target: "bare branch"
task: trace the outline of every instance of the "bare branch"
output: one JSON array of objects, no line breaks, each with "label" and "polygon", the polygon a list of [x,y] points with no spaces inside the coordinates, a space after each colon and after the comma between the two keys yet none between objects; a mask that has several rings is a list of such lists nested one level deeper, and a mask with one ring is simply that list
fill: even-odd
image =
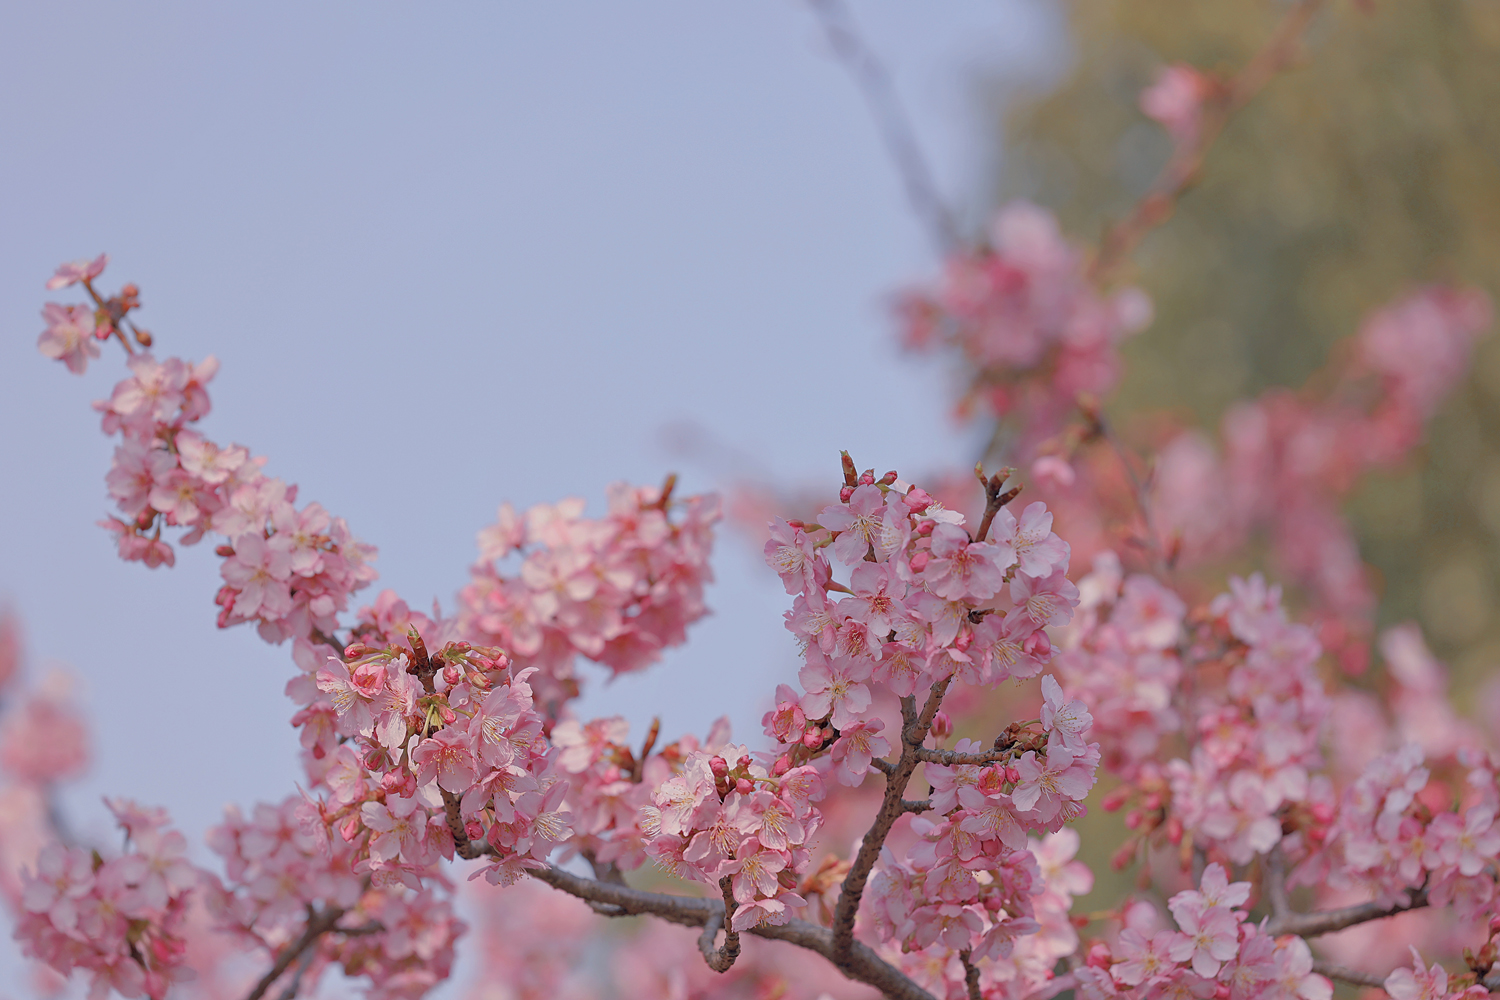
[{"label": "bare branch", "polygon": [[[724,920],[723,901],[646,892],[629,887],[595,881],[550,866],[529,872],[533,877],[581,899],[615,908],[622,915],[648,914],[683,926],[700,927],[713,918]],[[868,946],[856,940],[842,957],[836,957],[833,931],[802,920],[790,920],[781,925],[763,925],[750,929],[750,933],[766,938],[785,941],[818,953],[832,962],[848,978],[871,985],[895,1000],[936,1000],[931,995],[884,961]]]},{"label": "bare branch", "polygon": [[1411,902],[1387,905],[1371,902],[1339,909],[1306,913],[1289,913],[1284,916],[1275,916],[1267,923],[1266,932],[1273,936],[1292,934],[1306,938],[1329,933],[1362,923],[1385,918],[1428,905],[1426,890],[1413,890]]},{"label": "bare branch", "polygon": [[277,1000],[294,1000],[298,993],[303,979],[307,971],[316,955],[316,949],[310,947],[304,953],[302,958],[299,962],[291,980],[284,990],[279,994]]},{"label": "bare branch", "polygon": [[904,812],[913,813],[919,813],[929,811],[934,807],[929,799],[917,800],[907,800],[903,799],[901,805]]},{"label": "bare branch", "polygon": [[841,0],[808,0],[809,5],[820,22],[833,52],[852,76],[874,119],[903,184],[909,203],[924,226],[938,254],[946,257],[960,249],[960,241],[951,214],[939,194],[910,122],[901,104],[884,66],[865,44],[850,12]]}]

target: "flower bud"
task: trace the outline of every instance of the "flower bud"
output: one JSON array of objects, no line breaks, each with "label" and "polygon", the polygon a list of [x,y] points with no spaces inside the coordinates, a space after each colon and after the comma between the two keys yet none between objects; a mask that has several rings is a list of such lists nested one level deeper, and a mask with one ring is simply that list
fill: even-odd
[{"label": "flower bud", "polygon": [[802,744],[810,749],[817,749],[822,745],[823,739],[821,730],[816,727],[812,727],[805,732],[802,738]]},{"label": "flower bud", "polygon": [[921,537],[926,537],[931,535],[935,529],[936,525],[935,521],[928,520],[918,524],[916,528],[916,533]]},{"label": "flower bud", "polygon": [[1183,824],[1180,818],[1174,815],[1168,819],[1167,826],[1167,836],[1170,843],[1174,845],[1180,845],[1184,834]]},{"label": "flower bud", "polygon": [[457,666],[450,664],[444,667],[442,675],[446,684],[451,687],[459,683],[463,676],[461,671]]},{"label": "flower bud", "polygon": [[482,825],[477,822],[471,820],[466,824],[465,829],[466,834],[471,840],[481,838],[484,833],[484,829]]},{"label": "flower bud", "polygon": [[740,794],[747,795],[754,791],[754,784],[749,778],[741,778],[736,781],[736,789]]},{"label": "flower bud", "polygon": [[1013,766],[1008,765],[1005,768],[1006,781],[1012,784],[1017,784],[1021,781],[1018,769]]},{"label": "flower bud", "polygon": [[1107,945],[1101,941],[1096,941],[1089,947],[1086,957],[1086,964],[1090,967],[1106,970],[1113,964],[1113,958]]},{"label": "flower bud", "polygon": [[350,643],[345,649],[344,652],[345,657],[350,660],[360,658],[365,656],[372,652],[371,648],[362,642]]},{"label": "flower bud", "polygon": [[400,788],[405,784],[405,773],[397,770],[390,770],[381,776],[380,783],[382,790],[389,794],[399,795]]},{"label": "flower bud", "polygon": [[920,513],[924,511],[934,502],[934,498],[922,488],[913,486],[904,497],[905,505],[914,513]]},{"label": "flower bud", "polygon": [[926,551],[920,551],[911,557],[910,564],[912,571],[919,573],[923,571],[927,565],[930,559],[930,553]]},{"label": "flower bud", "polygon": [[897,471],[892,470],[884,474],[878,482],[879,485],[890,486],[894,484],[899,477]]},{"label": "flower bud", "polygon": [[1049,656],[1052,648],[1047,633],[1041,628],[1029,635],[1022,645],[1023,650],[1027,655],[1039,658]]},{"label": "flower bud", "polygon": [[1125,827],[1130,830],[1135,830],[1141,826],[1143,816],[1140,810],[1135,809],[1127,813],[1124,820]]},{"label": "flower bud", "polygon": [[234,549],[231,545],[223,544],[216,547],[215,552],[219,557],[224,558],[232,557],[235,553]]},{"label": "flower bud", "polygon": [[791,769],[791,763],[788,755],[783,755],[776,760],[771,773],[777,777],[781,777]]},{"label": "flower bud", "polygon": [[752,758],[748,755],[742,755],[737,763],[737,767],[742,768],[748,768],[752,763]]},{"label": "flower bud", "polygon": [[722,780],[728,775],[729,769],[728,765],[724,758],[716,755],[711,758],[709,762],[710,769],[716,779]]},{"label": "flower bud", "polygon": [[1102,799],[1101,806],[1105,811],[1114,812],[1121,808],[1130,796],[1132,789],[1127,786],[1122,786],[1111,791]]},{"label": "flower bud", "polygon": [[939,710],[934,716],[931,727],[931,734],[938,739],[945,739],[953,734],[954,728],[951,718],[945,711]]},{"label": "flower bud", "polygon": [[839,495],[841,503],[848,503],[854,491],[854,487],[850,486],[845,486],[840,489],[840,493]]},{"label": "flower bud", "polygon": [[861,474],[857,482],[859,486],[872,485],[875,483],[875,479],[873,469],[869,469]]},{"label": "flower bud", "polygon": [[150,348],[153,344],[153,338],[149,331],[143,328],[135,328],[135,338],[139,345],[146,348]]}]

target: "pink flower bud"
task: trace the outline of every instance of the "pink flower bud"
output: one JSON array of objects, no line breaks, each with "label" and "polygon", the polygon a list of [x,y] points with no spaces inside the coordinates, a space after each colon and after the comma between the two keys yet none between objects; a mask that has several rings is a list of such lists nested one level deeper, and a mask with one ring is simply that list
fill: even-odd
[{"label": "pink flower bud", "polygon": [[940,710],[935,714],[931,727],[931,734],[938,739],[945,739],[952,735],[954,729],[951,717],[944,711]]},{"label": "pink flower bud", "polygon": [[742,755],[737,763],[737,767],[742,768],[747,768],[751,765],[752,761],[751,757],[748,755]]},{"label": "pink flower bud", "polygon": [[1183,823],[1180,818],[1174,815],[1170,817],[1167,823],[1167,836],[1170,843],[1177,846],[1181,843],[1184,833]]},{"label": "pink flower bud", "polygon": [[810,749],[816,749],[822,745],[823,739],[821,730],[816,727],[811,727],[804,734],[801,741],[804,745]]},{"label": "pink flower bud", "polygon": [[724,758],[716,755],[710,759],[709,763],[710,769],[716,779],[722,780],[728,775],[729,767]]},{"label": "pink flower bud", "polygon": [[1107,970],[1113,963],[1113,958],[1107,945],[1101,941],[1095,941],[1088,950],[1085,963],[1090,967]]},{"label": "pink flower bud", "polygon": [[747,778],[741,778],[736,781],[736,789],[740,794],[747,795],[754,791],[754,782]]},{"label": "pink flower bud", "polygon": [[1142,813],[1138,810],[1131,810],[1125,817],[1124,824],[1128,830],[1133,830],[1139,828],[1143,820]]},{"label": "pink flower bud", "polygon": [[1044,630],[1040,629],[1029,635],[1022,645],[1023,650],[1027,655],[1040,658],[1050,655],[1051,651],[1050,639]]},{"label": "pink flower bud", "polygon": [[848,503],[854,491],[854,487],[849,486],[845,486],[840,489],[840,503]]},{"label": "pink flower bud", "polygon": [[924,511],[934,502],[934,498],[924,490],[919,487],[914,487],[904,496],[904,502],[912,513],[920,513]]},{"label": "pink flower bud", "polygon": [[862,486],[867,485],[874,485],[875,479],[873,469],[868,469],[858,478],[858,485]]},{"label": "pink flower bud", "polygon": [[1112,812],[1120,809],[1130,796],[1132,789],[1126,785],[1115,789],[1107,794],[1101,802],[1101,807],[1106,811]]},{"label": "pink flower bud", "polygon": [[878,482],[879,485],[890,486],[894,484],[899,477],[897,471],[892,470],[884,474]]},{"label": "pink flower bud", "polygon": [[383,791],[389,794],[399,795],[400,788],[405,782],[405,773],[397,770],[391,770],[382,775],[380,783]]},{"label": "pink flower bud", "polygon": [[345,658],[351,660],[360,658],[365,656],[372,652],[371,648],[367,645],[361,642],[349,644],[344,651]]},{"label": "pink flower bud", "polygon": [[1020,775],[1018,769],[1013,766],[1005,766],[1005,774],[1007,782],[1012,784],[1016,784],[1020,782]]},{"label": "pink flower bud", "polygon": [[477,822],[470,820],[465,827],[465,833],[471,839],[477,839],[483,836],[484,830],[483,826]]},{"label": "pink flower bud", "polygon": [[788,772],[791,768],[790,758],[786,755],[783,755],[777,759],[772,769],[772,774],[779,777]]},{"label": "pink flower bud", "polygon": [[458,667],[450,664],[444,667],[443,674],[443,678],[446,684],[451,687],[459,683],[462,678],[462,673]]},{"label": "pink flower bud", "polygon": [[920,573],[925,569],[930,559],[930,553],[926,551],[918,551],[910,560],[910,565],[913,572]]},{"label": "pink flower bud", "polygon": [[924,521],[917,525],[916,532],[920,537],[926,537],[931,535],[935,529],[936,525],[936,521]]},{"label": "pink flower bud", "polygon": [[346,842],[352,840],[359,830],[360,814],[356,812],[350,814],[339,827],[340,834]]},{"label": "pink flower bud", "polygon": [[438,707],[440,716],[445,725],[451,725],[457,718],[456,713],[446,704],[439,704]]}]

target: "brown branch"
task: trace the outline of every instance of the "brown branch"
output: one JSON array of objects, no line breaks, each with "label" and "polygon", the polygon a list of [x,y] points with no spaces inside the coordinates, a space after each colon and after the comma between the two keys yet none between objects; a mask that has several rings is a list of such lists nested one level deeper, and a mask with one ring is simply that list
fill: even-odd
[{"label": "brown branch", "polygon": [[849,955],[854,945],[854,922],[865,886],[893,825],[904,813],[903,794],[920,759],[917,751],[927,737],[933,719],[951,682],[951,676],[934,685],[920,714],[916,712],[914,700],[910,696],[902,698],[902,754],[888,777],[883,801],[874,821],[862,840],[860,848],[843,881],[831,925],[837,965]]},{"label": "brown branch", "polygon": [[903,184],[907,198],[940,256],[946,257],[960,250],[961,242],[949,210],[940,196],[913,130],[883,65],[864,43],[850,12],[841,0],[808,0],[809,5],[820,22],[832,50],[853,78],[874,119]]},{"label": "brown branch", "polygon": [[1425,889],[1413,890],[1411,902],[1387,905],[1371,902],[1338,909],[1305,913],[1291,913],[1271,919],[1266,926],[1266,933],[1275,936],[1291,934],[1306,938],[1326,934],[1362,923],[1385,918],[1429,905]]},{"label": "brown branch", "polygon": [[1279,72],[1291,62],[1298,41],[1325,0],[1299,0],[1285,15],[1269,39],[1222,91],[1218,97],[1205,102],[1204,113],[1197,141],[1176,149],[1148,192],[1125,220],[1106,229],[1100,249],[1090,269],[1092,278],[1103,282],[1149,231],[1171,216],[1175,202],[1198,178],[1206,155],[1232,116],[1246,104]]},{"label": "brown branch", "polygon": [[[685,926],[700,927],[712,918],[725,919],[723,901],[647,892],[629,887],[599,882],[549,866],[529,872],[533,877],[581,899],[613,908],[620,915],[650,915]],[[894,1000],[935,1000],[931,995],[884,961],[868,946],[856,941],[841,958],[836,956],[833,933],[830,929],[796,919],[777,925],[760,925],[748,931],[756,936],[788,942],[818,953],[832,962],[850,979],[870,985]]]},{"label": "brown branch", "polygon": [[965,981],[969,1000],[983,1000],[980,985],[979,969],[971,962],[972,953],[970,949],[963,949],[958,953],[965,973]]},{"label": "brown branch", "polygon": [[461,797],[444,789],[440,789],[444,804],[446,824],[454,843],[456,853],[467,861],[481,856],[487,846],[482,842],[470,840],[461,815]]},{"label": "brown branch", "polygon": [[[709,917],[699,940],[699,948],[710,970],[721,973],[728,971],[734,964],[740,953],[739,933],[733,929],[730,922],[734,909],[734,902],[732,894],[732,876],[723,876],[719,882],[723,903],[723,910]],[[723,946],[716,949],[714,943],[717,933],[721,926],[726,934]]]},{"label": "brown branch", "polygon": [[929,799],[917,800],[907,800],[903,799],[901,805],[904,812],[913,813],[920,813],[932,810],[933,806]]},{"label": "brown branch", "polygon": [[1014,469],[1007,467],[987,478],[984,473],[982,463],[976,463],[975,472],[985,494],[986,502],[985,510],[974,540],[981,543],[985,540],[994,518],[1002,508],[1017,497],[1023,488],[1018,485],[1009,490],[1002,490],[1003,484],[1014,473]]},{"label": "brown branch", "polygon": [[335,929],[335,925],[346,911],[340,907],[330,907],[319,913],[311,911],[304,932],[293,942],[284,948],[270,969],[258,982],[247,996],[245,1000],[260,1000],[272,984],[308,949],[323,935]]},{"label": "brown branch", "polygon": [[1000,762],[1012,756],[1013,751],[1009,748],[1002,750],[998,749],[973,753],[934,750],[924,747],[917,747],[914,752],[919,761],[947,766],[962,765],[985,765]]}]

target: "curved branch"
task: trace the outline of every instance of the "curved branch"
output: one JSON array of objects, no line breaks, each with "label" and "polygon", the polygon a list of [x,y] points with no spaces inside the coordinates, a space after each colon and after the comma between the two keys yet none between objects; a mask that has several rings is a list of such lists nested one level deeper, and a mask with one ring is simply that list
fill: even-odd
[{"label": "curved branch", "polygon": [[985,765],[1000,762],[1012,756],[1011,749],[982,751],[977,753],[966,753],[955,751],[945,751],[935,750],[924,747],[919,747],[914,751],[919,761],[947,766],[962,765]]},{"label": "curved branch", "polygon": [[[711,919],[724,920],[724,906],[722,901],[647,892],[627,886],[598,882],[550,866],[529,871],[532,876],[562,891],[586,901],[616,908],[620,915],[650,915],[685,926],[700,927]],[[883,960],[867,946],[856,940],[842,958],[836,957],[834,937],[832,930],[801,920],[790,920],[781,925],[763,925],[750,929],[750,933],[765,938],[784,941],[806,948],[827,958],[849,978],[872,986],[895,1000],[936,1000],[931,995]]]},{"label": "curved branch", "polygon": [[965,973],[965,983],[969,1000],[983,1000],[981,991],[979,971],[972,961],[972,953],[970,949],[963,949],[958,953]]},{"label": "curved branch", "polygon": [[1429,905],[1425,889],[1414,890],[1410,902],[1387,904],[1371,902],[1338,909],[1305,913],[1291,913],[1271,918],[1265,931],[1273,936],[1292,934],[1305,938],[1319,936],[1362,923],[1385,918]]}]

